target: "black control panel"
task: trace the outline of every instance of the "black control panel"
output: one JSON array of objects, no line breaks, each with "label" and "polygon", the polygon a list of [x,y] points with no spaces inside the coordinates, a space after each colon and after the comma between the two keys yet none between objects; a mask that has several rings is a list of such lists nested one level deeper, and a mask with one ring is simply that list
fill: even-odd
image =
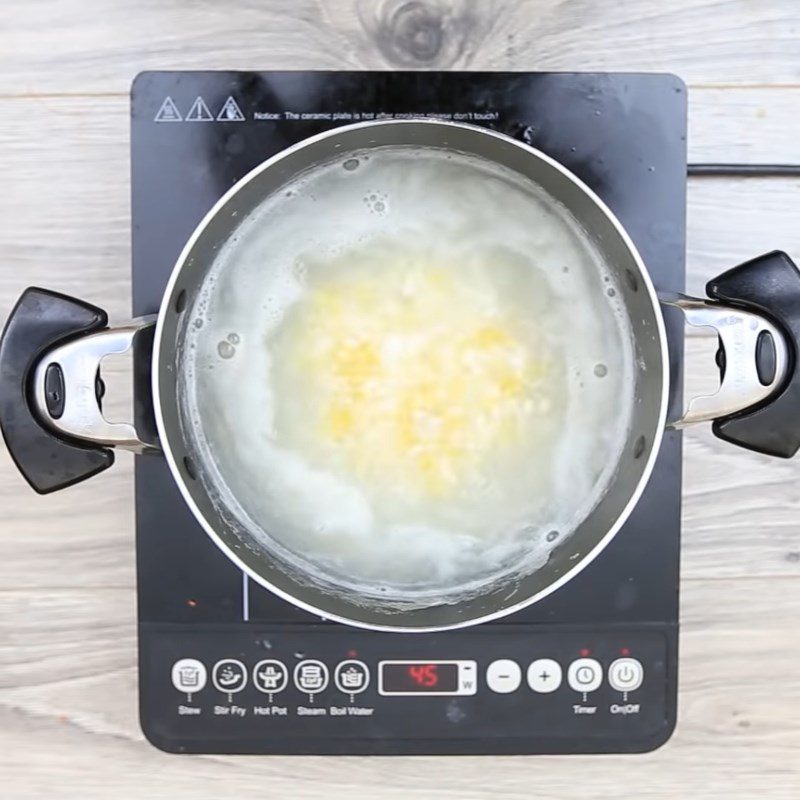
[{"label": "black control panel", "polygon": [[644,630],[549,632],[506,626],[427,635],[386,634],[352,630],[343,635],[340,626],[281,626],[273,629],[245,624],[193,633],[163,625],[142,635],[140,655],[148,676],[140,698],[147,737],[163,749],[182,752],[347,753],[545,752],[568,748],[578,752],[650,750],[667,738],[673,725],[668,695],[667,668],[674,640],[669,631]]}]

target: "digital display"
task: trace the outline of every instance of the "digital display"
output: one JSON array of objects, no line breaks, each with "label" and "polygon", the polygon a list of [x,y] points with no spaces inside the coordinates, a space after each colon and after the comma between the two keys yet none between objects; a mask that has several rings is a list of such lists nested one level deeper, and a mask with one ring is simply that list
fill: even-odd
[{"label": "digital display", "polygon": [[455,662],[398,662],[381,662],[381,683],[382,691],[386,693],[414,694],[425,693],[456,693],[459,689],[459,664]]}]

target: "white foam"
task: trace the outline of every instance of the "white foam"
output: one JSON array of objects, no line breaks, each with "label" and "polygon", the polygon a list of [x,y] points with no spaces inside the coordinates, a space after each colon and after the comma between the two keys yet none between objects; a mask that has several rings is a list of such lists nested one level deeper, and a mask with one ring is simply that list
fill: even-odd
[{"label": "white foam", "polygon": [[[633,402],[631,337],[618,298],[607,295],[610,284],[595,249],[566,211],[516,175],[479,160],[436,151],[397,148],[371,152],[369,159],[351,153],[309,174],[265,200],[246,220],[219,254],[187,319],[203,323],[187,325],[183,364],[186,381],[180,392],[189,434],[208,468],[201,475],[219,504],[229,508],[262,546],[348,590],[381,591],[391,599],[453,599],[503,575],[535,569],[596,505],[615,466]],[[481,469],[445,501],[401,486],[379,486],[348,472],[341,458],[320,444],[308,420],[317,412],[311,386],[284,370],[298,307],[333,273],[367,275],[370,270],[399,270],[422,261],[442,265],[460,281],[460,292],[484,314],[505,319],[523,341],[546,341],[549,354],[558,357],[550,391],[556,401],[548,413],[525,417],[525,438],[496,457],[488,454]],[[382,358],[391,359],[396,342],[382,342]],[[594,374],[597,363],[607,367],[604,375]],[[560,535],[551,543],[545,535],[554,530]]]}]

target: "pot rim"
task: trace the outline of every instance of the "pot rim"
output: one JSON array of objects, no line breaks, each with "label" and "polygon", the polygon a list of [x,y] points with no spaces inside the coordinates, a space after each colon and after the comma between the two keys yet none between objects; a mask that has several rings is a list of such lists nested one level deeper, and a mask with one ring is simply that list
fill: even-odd
[{"label": "pot rim", "polygon": [[[651,476],[664,434],[670,393],[669,351],[665,327],[658,296],[644,261],[623,225],[600,197],[578,177],[559,162],[541,151],[502,133],[475,125],[438,119],[418,118],[414,119],[367,121],[336,127],[299,141],[260,163],[225,192],[206,214],[194,230],[177,258],[164,291],[156,323],[152,357],[152,384],[153,406],[161,447],[173,477],[185,502],[201,527],[227,558],[255,582],[282,599],[307,612],[324,619],[363,629],[401,633],[427,633],[470,627],[512,615],[548,596],[569,582],[597,558],[620,530],[636,506]],[[259,175],[291,154],[313,143],[354,129],[421,124],[449,129],[462,128],[512,144],[541,160],[560,173],[593,201],[620,237],[633,259],[653,308],[661,359],[661,394],[658,419],[646,462],[637,484],[622,511],[608,530],[589,551],[576,561],[575,565],[543,589],[510,606],[479,616],[443,625],[409,626],[365,622],[329,612],[304,601],[274,585],[245,563],[221,537],[199,509],[188,489],[174,454],[162,412],[159,372],[162,353],[166,315],[182,270],[197,241],[211,221],[240,190]]]}]

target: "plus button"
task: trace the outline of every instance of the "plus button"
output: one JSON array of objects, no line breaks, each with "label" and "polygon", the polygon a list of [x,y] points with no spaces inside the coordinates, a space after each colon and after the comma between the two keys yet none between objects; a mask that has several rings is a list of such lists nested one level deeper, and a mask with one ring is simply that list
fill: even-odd
[{"label": "plus button", "polygon": [[551,659],[544,658],[535,660],[529,665],[527,673],[527,679],[529,687],[535,692],[544,694],[553,692],[557,690],[561,684],[562,680],[562,669],[559,663]]}]

